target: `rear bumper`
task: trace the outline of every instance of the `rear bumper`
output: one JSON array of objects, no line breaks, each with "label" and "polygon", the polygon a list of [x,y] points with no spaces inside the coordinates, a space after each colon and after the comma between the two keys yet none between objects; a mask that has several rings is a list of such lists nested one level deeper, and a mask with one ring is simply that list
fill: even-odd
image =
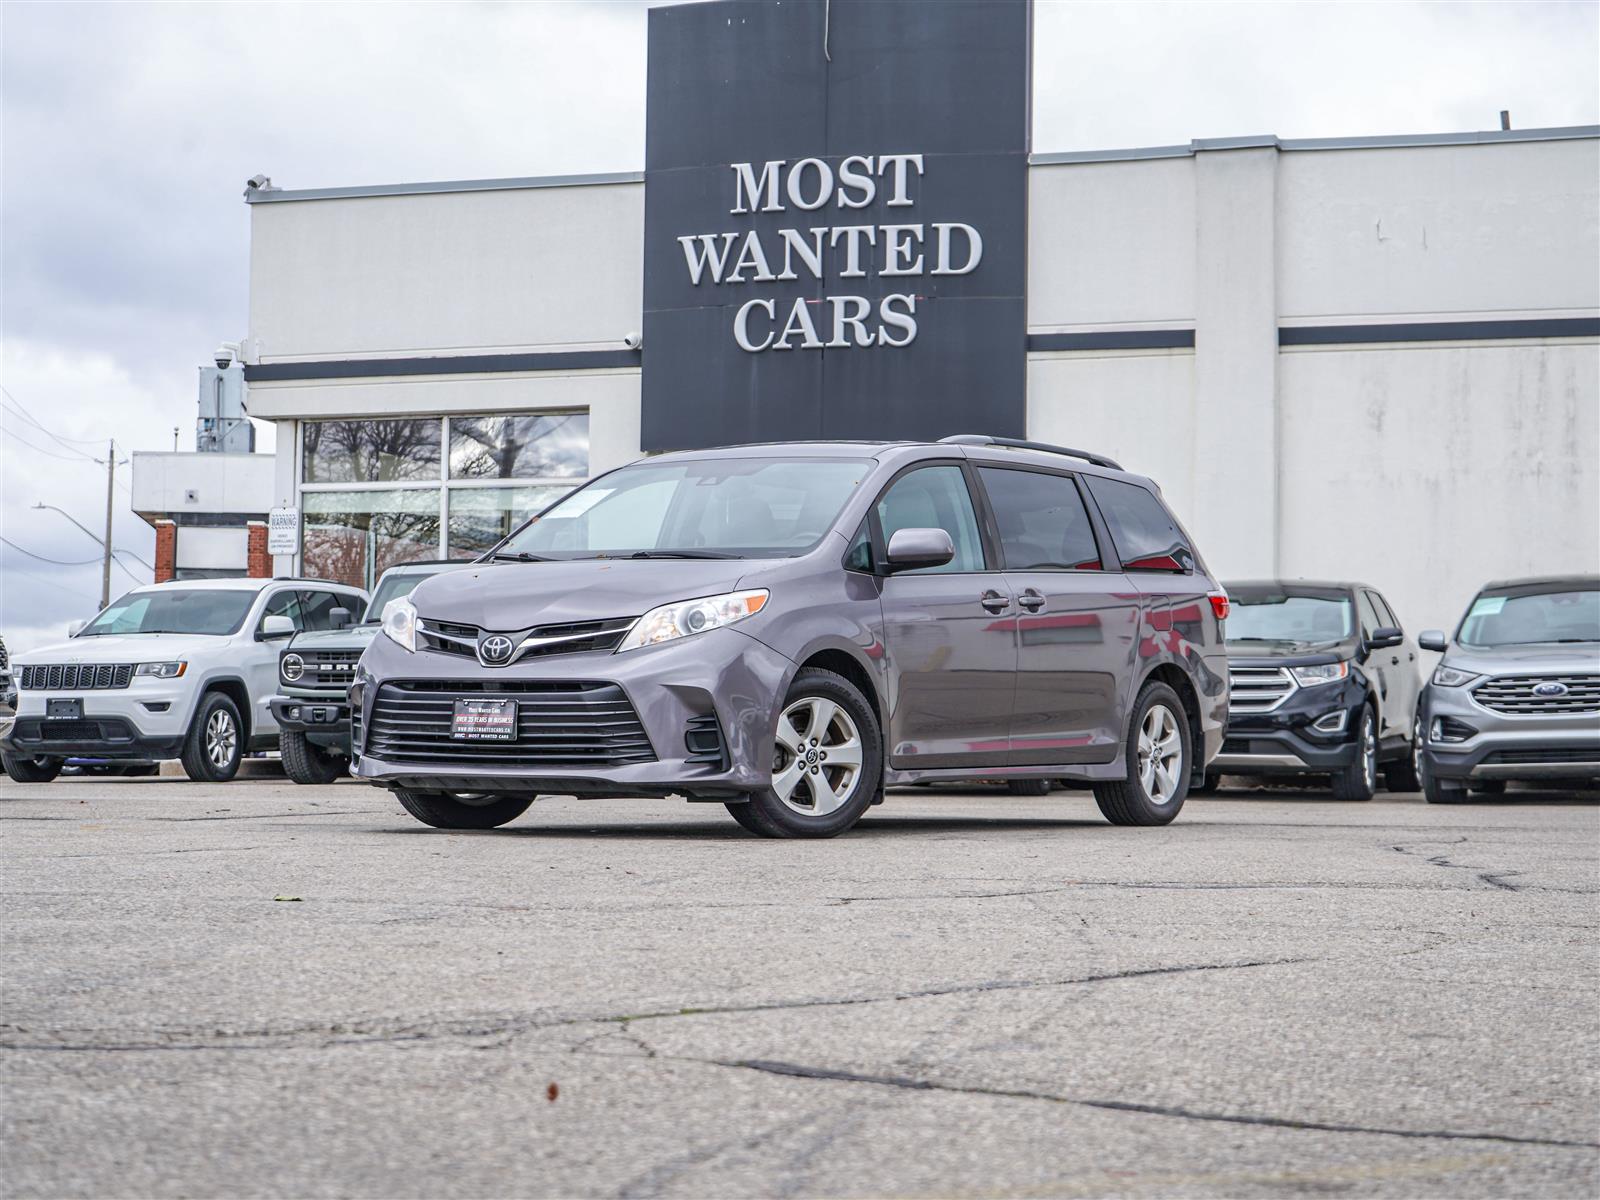
[{"label": "rear bumper", "polygon": [[[715,801],[743,795],[770,783],[772,745],[779,702],[797,666],[790,659],[734,629],[721,629],[664,645],[617,654],[591,653],[528,660],[507,669],[486,669],[472,661],[432,652],[408,653],[381,636],[365,654],[352,695],[362,731],[353,759],[353,774],[382,786],[451,791],[496,791],[656,797],[674,794]],[[481,754],[434,736],[436,749],[390,737],[380,743],[373,735],[373,712],[380,688],[395,681],[426,683],[444,697],[455,680],[490,689],[464,693],[481,699],[500,683],[582,683],[621,688],[649,744],[650,761],[559,763],[555,752],[539,756],[525,742],[486,745]],[[689,747],[692,724],[713,716],[721,737],[721,754],[711,755]],[[584,743],[592,740],[581,727],[575,736]],[[522,759],[508,765],[496,757]]]},{"label": "rear bumper", "polygon": [[[181,754],[184,737],[146,734],[124,717],[92,717],[70,722],[47,722],[40,718],[18,717],[0,736],[0,749],[19,757],[106,758],[128,761],[158,761],[177,758]],[[53,730],[48,727],[70,725],[70,735],[64,730]]]}]

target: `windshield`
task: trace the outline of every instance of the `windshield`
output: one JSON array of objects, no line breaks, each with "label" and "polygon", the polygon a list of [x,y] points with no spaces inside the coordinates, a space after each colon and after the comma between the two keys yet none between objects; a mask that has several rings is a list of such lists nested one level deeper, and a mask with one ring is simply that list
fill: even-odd
[{"label": "windshield", "polygon": [[1350,637],[1354,630],[1354,607],[1349,594],[1333,589],[1277,590],[1229,589],[1230,608],[1226,623],[1227,642],[1279,641],[1301,643],[1331,643]]},{"label": "windshield", "polygon": [[164,587],[159,590],[129,593],[111,604],[83,629],[78,636],[172,633],[204,635],[229,635],[239,629],[259,592],[235,590],[172,589]]},{"label": "windshield", "polygon": [[1501,592],[1480,594],[1474,601],[1462,622],[1456,639],[1463,645],[1484,648],[1539,643],[1600,642],[1600,588],[1576,588],[1543,591],[1517,588]]},{"label": "windshield", "polygon": [[729,558],[791,556],[814,546],[830,529],[847,499],[872,467],[871,459],[765,458],[712,458],[655,464],[645,461],[614,472],[575,492],[512,535],[496,553],[561,558],[680,556]]},{"label": "windshield", "polygon": [[387,572],[380,580],[363,617],[363,623],[372,623],[381,620],[384,607],[391,601],[406,596],[425,578],[438,571]]}]

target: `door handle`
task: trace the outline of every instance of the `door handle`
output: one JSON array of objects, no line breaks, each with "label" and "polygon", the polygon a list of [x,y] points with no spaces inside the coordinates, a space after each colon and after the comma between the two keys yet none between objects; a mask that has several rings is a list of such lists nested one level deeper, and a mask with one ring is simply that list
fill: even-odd
[{"label": "door handle", "polygon": [[1009,608],[1011,604],[1011,597],[990,589],[983,592],[980,598],[980,604],[989,612],[998,614]]},{"label": "door handle", "polygon": [[1397,654],[1396,656],[1392,656],[1391,660],[1393,665],[1399,665],[1400,659]]},{"label": "door handle", "polygon": [[1045,605],[1046,599],[1043,594],[1030,587],[1024,590],[1017,599],[1019,606],[1031,612],[1037,612]]}]

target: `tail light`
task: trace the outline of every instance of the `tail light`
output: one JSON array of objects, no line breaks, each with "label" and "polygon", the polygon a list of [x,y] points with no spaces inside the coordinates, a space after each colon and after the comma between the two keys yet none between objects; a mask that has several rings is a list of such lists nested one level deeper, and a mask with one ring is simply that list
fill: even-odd
[{"label": "tail light", "polygon": [[1230,599],[1224,591],[1209,593],[1209,600],[1215,616],[1219,621],[1227,618],[1230,610]]}]

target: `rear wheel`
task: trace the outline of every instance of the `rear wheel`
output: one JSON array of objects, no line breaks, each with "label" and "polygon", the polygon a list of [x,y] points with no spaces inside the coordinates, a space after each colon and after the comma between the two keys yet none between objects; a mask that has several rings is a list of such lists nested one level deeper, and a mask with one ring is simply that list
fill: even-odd
[{"label": "rear wheel", "polygon": [[458,830],[487,829],[499,827],[522,815],[531,805],[536,797],[528,794],[478,793],[453,793],[398,789],[393,794],[406,811],[423,823],[436,828]]},{"label": "rear wheel", "polygon": [[1187,795],[1191,770],[1190,730],[1181,701],[1174,690],[1164,683],[1150,682],[1141,691],[1135,704],[1125,749],[1127,779],[1094,784],[1094,795],[1101,812],[1111,824],[1148,826],[1167,824],[1176,817]]},{"label": "rear wheel", "polygon": [[297,784],[328,784],[340,779],[347,773],[349,761],[346,756],[312,743],[304,733],[286,730],[280,736],[280,752],[286,775]]},{"label": "rear wheel", "polygon": [[11,779],[20,783],[49,783],[59,775],[64,764],[64,759],[47,756],[15,756],[9,753],[0,752],[0,765]]},{"label": "rear wheel", "polygon": [[1029,796],[1040,797],[1049,795],[1052,789],[1052,782],[1048,779],[1018,779],[1007,781],[1007,792],[1014,796]]},{"label": "rear wheel", "polygon": [[1361,802],[1370,801],[1376,793],[1378,772],[1376,726],[1373,710],[1364,706],[1359,724],[1357,742],[1358,752],[1356,761],[1332,776],[1332,793],[1336,800]]},{"label": "rear wheel", "polygon": [[778,720],[772,755],[771,785],[752,793],[747,803],[726,805],[731,815],[746,829],[765,837],[832,837],[852,827],[878,795],[882,777],[882,739],[874,713],[860,690],[842,676],[815,667],[799,671],[785,698]]},{"label": "rear wheel", "polygon": [[180,757],[184,771],[190,780],[198,782],[220,783],[232,780],[238,771],[243,753],[243,735],[239,712],[233,701],[222,692],[212,692],[204,696],[183,745]]}]

